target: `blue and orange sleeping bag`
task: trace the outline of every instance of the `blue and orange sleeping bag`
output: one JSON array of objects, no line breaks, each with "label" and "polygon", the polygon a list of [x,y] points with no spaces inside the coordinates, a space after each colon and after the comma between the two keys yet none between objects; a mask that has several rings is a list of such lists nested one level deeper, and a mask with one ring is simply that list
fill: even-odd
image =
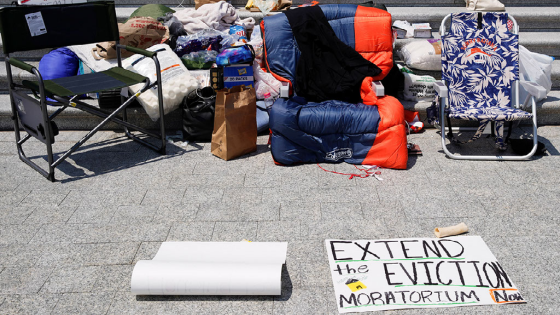
[{"label": "blue and orange sleeping bag", "polygon": [[[349,4],[319,6],[323,12],[338,39],[358,52],[361,56],[375,64],[381,71],[377,76],[364,78],[361,87],[362,102],[350,103],[338,100],[327,100],[319,102],[309,102],[304,98],[296,96],[289,99],[277,99],[270,112],[271,150],[275,162],[285,165],[318,162],[347,162],[353,164],[375,165],[386,168],[406,169],[408,157],[403,105],[393,96],[378,97],[371,93],[371,82],[383,79],[393,67],[393,40],[391,26],[391,14],[380,9]],[[277,15],[265,17],[261,25],[264,38],[265,67],[280,81],[289,82],[291,92],[295,91],[297,64],[301,54],[286,14]]]}]

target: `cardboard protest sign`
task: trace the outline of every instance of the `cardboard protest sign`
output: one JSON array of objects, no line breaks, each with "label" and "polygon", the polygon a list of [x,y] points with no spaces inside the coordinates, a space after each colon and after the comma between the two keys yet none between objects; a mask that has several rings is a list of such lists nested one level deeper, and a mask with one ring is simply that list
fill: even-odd
[{"label": "cardboard protest sign", "polygon": [[326,246],[335,292],[339,313],[415,308],[426,308],[515,303],[526,303],[512,281],[480,236],[464,236],[441,239],[425,238],[375,240],[326,240]]}]

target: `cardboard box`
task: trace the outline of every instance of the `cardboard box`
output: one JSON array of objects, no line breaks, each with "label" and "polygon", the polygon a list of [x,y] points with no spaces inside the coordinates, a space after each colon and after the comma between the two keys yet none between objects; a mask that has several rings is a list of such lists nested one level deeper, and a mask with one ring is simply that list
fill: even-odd
[{"label": "cardboard box", "polygon": [[432,29],[429,24],[430,23],[413,23],[412,25],[414,29],[414,37],[417,38],[431,38],[432,36]]},{"label": "cardboard box", "polygon": [[254,81],[253,70],[252,65],[248,64],[234,64],[236,65],[227,66],[223,67],[223,87],[228,88],[235,86],[244,85],[250,88],[254,87]]}]

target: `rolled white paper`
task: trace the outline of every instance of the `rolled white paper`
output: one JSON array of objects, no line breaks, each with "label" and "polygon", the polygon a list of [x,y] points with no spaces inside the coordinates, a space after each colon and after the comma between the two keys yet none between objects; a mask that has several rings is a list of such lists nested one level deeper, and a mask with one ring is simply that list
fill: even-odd
[{"label": "rolled white paper", "polygon": [[238,242],[234,243],[222,242],[164,242],[153,260],[146,260],[138,261],[133,270],[131,281],[131,293],[139,295],[281,295],[281,270],[286,258],[287,243]]},{"label": "rolled white paper", "polygon": [[281,295],[281,264],[212,263],[203,263],[172,261],[153,261],[139,261],[134,268],[131,284],[132,293],[138,295]]},{"label": "rolled white paper", "polygon": [[435,235],[439,238],[449,236],[458,235],[464,233],[468,231],[468,227],[465,223],[461,222],[460,224],[454,226],[444,227],[436,227],[434,231]]}]

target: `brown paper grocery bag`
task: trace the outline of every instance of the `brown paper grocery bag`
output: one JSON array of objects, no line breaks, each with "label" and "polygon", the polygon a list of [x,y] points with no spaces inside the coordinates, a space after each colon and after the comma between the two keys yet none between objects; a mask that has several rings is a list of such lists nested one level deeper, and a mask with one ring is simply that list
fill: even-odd
[{"label": "brown paper grocery bag", "polygon": [[256,151],[257,130],[256,119],[256,94],[254,88],[247,88],[244,86],[236,86],[229,89],[225,88],[217,91],[215,110],[214,126],[211,145],[211,153],[225,160],[230,160],[243,155]]},{"label": "brown paper grocery bag", "polygon": [[[157,44],[166,42],[169,38],[169,28],[151,17],[132,17],[124,23],[118,23],[119,31],[119,44],[145,49]],[[96,60],[105,59],[112,59],[117,58],[116,42],[114,41],[98,43],[92,49],[92,55]],[[124,58],[132,56],[135,53],[121,49],[121,57]]]}]

